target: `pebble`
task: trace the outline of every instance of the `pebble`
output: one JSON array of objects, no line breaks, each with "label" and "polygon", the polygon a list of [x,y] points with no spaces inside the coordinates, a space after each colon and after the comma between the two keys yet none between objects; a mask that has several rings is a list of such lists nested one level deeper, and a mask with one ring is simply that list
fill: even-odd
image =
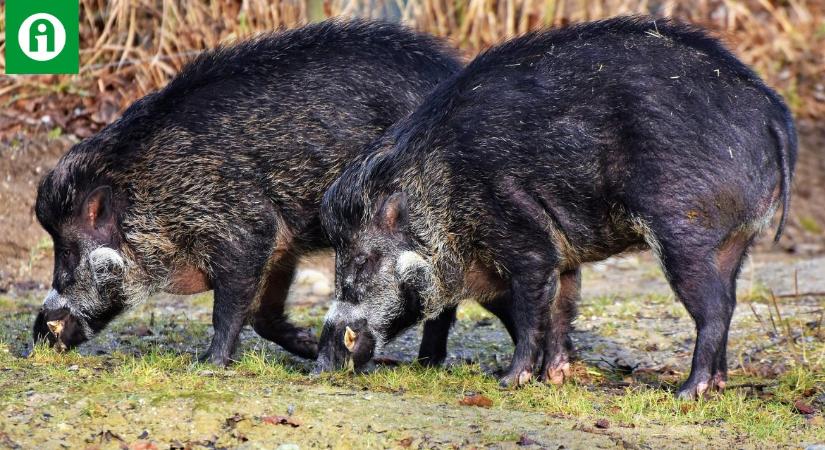
[{"label": "pebble", "polygon": [[329,284],[329,280],[326,275],[319,271],[311,269],[302,269],[304,270],[299,270],[295,277],[294,283],[301,285],[312,286],[316,284],[321,282]]},{"label": "pebble", "polygon": [[311,290],[312,294],[319,296],[330,296],[333,292],[333,288],[328,281],[321,281],[313,283]]}]

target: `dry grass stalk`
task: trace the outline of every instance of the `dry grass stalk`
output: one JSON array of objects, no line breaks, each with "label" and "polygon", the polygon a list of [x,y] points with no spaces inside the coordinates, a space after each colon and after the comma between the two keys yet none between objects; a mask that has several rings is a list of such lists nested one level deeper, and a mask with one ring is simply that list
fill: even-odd
[{"label": "dry grass stalk", "polygon": [[[470,56],[507,38],[539,28],[626,14],[650,14],[672,16],[708,27],[724,37],[738,54],[783,93],[798,114],[825,118],[825,89],[822,78],[825,68],[825,3],[819,0],[709,0],[653,2],[646,0],[264,0],[80,0],[81,38],[81,74],[76,76],[44,77],[0,77],[0,105],[4,106],[16,99],[13,94],[39,93],[45,85],[52,91],[93,96],[103,94],[113,96],[122,108],[138,97],[164,84],[189,59],[199,51],[264,31],[295,26],[332,16],[399,19],[421,30],[448,38]],[[0,35],[0,48],[6,44]],[[5,6],[0,3],[0,15]]]}]

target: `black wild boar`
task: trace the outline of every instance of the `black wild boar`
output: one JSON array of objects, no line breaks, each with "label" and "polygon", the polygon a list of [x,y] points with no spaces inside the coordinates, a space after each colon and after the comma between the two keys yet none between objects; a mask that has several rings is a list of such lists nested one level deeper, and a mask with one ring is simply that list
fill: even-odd
[{"label": "black wild boar", "polygon": [[54,240],[55,260],[52,288],[34,325],[35,341],[45,339],[61,348],[71,348],[91,338],[116,316],[158,290],[188,295],[214,288],[214,337],[204,359],[222,366],[230,360],[240,332],[249,316],[256,332],[299,356],[315,358],[318,343],[310,331],[290,324],[284,312],[284,303],[298,258],[310,251],[329,247],[317,215],[322,193],[351,159],[395,121],[409,113],[437,83],[461,68],[453,54],[432,38],[386,23],[330,21],[265,36],[205,53],[194,60],[163,89],[138,100],[120,118],[97,135],[73,147],[41,181],[35,206],[38,219]]},{"label": "black wild boar", "polygon": [[665,20],[624,17],[522,36],[483,54],[435,90],[414,113],[389,129],[373,146],[373,154],[346,169],[323,197],[321,221],[336,251],[336,298],[321,335],[318,370],[339,367],[349,356],[358,367],[379,347],[421,318],[435,319],[469,296],[493,304],[515,339],[515,353],[502,384],[519,385],[531,379],[535,369],[539,379],[560,383],[568,373],[569,333],[579,293],[579,266],[631,249],[650,248],[655,252],[672,287],[695,321],[698,333],[690,376],[678,392],[683,398],[724,387],[726,376],[726,339],[735,301],[735,282],[744,256],[754,239],[768,224],[780,202],[784,206],[777,237],[784,223],[797,149],[793,120],[782,99],[724,47],[698,29]]}]

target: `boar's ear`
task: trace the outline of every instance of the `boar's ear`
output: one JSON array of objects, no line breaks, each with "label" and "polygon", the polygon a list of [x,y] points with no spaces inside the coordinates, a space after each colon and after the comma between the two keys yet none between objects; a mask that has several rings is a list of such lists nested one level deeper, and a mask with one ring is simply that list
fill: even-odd
[{"label": "boar's ear", "polygon": [[407,223],[407,197],[405,193],[401,192],[396,192],[386,199],[381,209],[379,216],[384,229],[392,231],[398,231]]},{"label": "boar's ear", "polygon": [[108,186],[99,186],[89,193],[83,203],[81,221],[85,224],[92,230],[96,230],[101,229],[113,223],[114,219],[112,196],[112,189]]}]

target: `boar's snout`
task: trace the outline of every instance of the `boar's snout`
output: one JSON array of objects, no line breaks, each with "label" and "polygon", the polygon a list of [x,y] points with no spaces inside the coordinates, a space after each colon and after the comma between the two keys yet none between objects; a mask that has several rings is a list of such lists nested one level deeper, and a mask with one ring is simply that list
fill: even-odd
[{"label": "boar's snout", "polygon": [[54,348],[59,351],[65,351],[74,348],[87,340],[80,321],[71,314],[68,308],[47,309],[43,307],[38,314],[33,325],[33,338],[35,346],[41,342],[48,342],[49,346]]},{"label": "boar's snout", "polygon": [[366,321],[358,321],[361,323],[351,325],[326,323],[322,332],[319,353],[314,372],[318,373],[346,368],[351,361],[353,369],[358,371],[363,369],[373,357],[376,342],[374,337],[366,325]]}]

